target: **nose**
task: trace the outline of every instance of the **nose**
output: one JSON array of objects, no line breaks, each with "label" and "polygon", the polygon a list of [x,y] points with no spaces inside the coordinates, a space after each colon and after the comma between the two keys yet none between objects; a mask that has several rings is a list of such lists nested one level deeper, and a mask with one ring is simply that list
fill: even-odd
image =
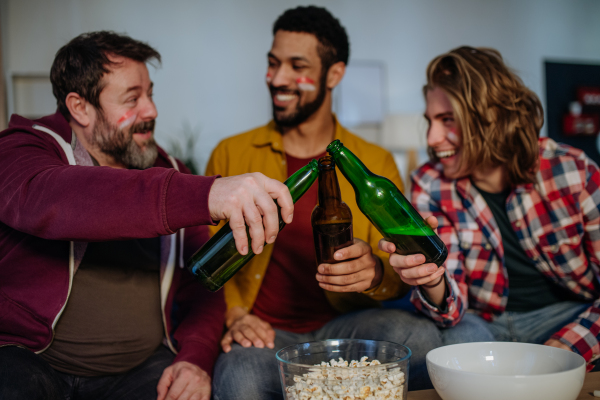
[{"label": "nose", "polygon": [[434,147],[440,145],[446,138],[446,131],[443,127],[439,126],[433,122],[429,126],[427,133],[427,142],[429,147]]},{"label": "nose", "polygon": [[142,120],[146,121],[150,121],[156,119],[157,115],[158,115],[156,107],[151,97],[149,96],[145,96],[141,105],[141,109],[138,115]]},{"label": "nose", "polygon": [[269,69],[269,73],[270,71],[272,76],[271,85],[274,87],[286,87],[290,86],[293,79],[290,68],[286,67],[284,64],[276,68]]}]

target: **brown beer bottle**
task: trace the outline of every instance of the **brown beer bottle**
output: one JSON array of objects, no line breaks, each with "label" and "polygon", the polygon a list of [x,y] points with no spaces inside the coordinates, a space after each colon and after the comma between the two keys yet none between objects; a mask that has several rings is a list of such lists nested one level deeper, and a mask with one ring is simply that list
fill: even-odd
[{"label": "brown beer bottle", "polygon": [[317,266],[323,263],[333,264],[339,262],[334,259],[333,255],[338,250],[353,244],[353,235],[352,216],[350,208],[342,201],[339,185],[336,174],[335,163],[333,159],[329,156],[325,156],[320,159],[318,165],[319,169],[318,186],[318,203],[313,210],[311,216],[311,222],[316,253]]}]

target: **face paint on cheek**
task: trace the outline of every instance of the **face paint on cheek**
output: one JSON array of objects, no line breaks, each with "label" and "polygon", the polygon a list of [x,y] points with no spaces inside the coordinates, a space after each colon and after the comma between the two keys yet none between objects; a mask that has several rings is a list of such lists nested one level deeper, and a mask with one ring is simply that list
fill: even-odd
[{"label": "face paint on cheek", "polygon": [[266,81],[269,85],[270,84],[272,80],[272,76],[270,72],[269,71],[266,75]]},{"label": "face paint on cheek", "polygon": [[315,91],[316,89],[315,82],[311,79],[307,77],[301,77],[296,80],[299,89],[303,91]]},{"label": "face paint on cheek", "polygon": [[460,139],[459,137],[454,130],[450,130],[447,135],[447,139],[453,144],[456,145],[460,144]]},{"label": "face paint on cheek", "polygon": [[133,110],[129,110],[131,111],[126,112],[117,122],[118,129],[122,129],[121,130],[130,125],[136,120],[137,116],[137,115]]}]

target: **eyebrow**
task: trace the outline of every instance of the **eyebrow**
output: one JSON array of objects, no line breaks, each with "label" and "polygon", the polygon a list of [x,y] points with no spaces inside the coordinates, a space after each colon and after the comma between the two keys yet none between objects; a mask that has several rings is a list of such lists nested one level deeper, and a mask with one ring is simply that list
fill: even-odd
[{"label": "eyebrow", "polygon": [[[311,62],[305,57],[303,56],[295,56],[290,58],[293,61],[303,61],[309,63]],[[274,55],[273,53],[269,52],[267,57],[271,57],[279,61],[279,58]]]},{"label": "eyebrow", "polygon": [[[132,86],[128,88],[127,89],[124,93],[124,94],[128,94],[129,92],[136,91],[141,91],[142,89],[143,88],[139,85],[135,85],[137,86]],[[153,88],[154,83],[152,82],[150,82],[149,90],[150,92]]]},{"label": "eyebrow", "polygon": [[435,119],[442,118],[448,116],[453,117],[453,112],[443,112],[445,113],[440,113],[435,115],[434,118]]}]

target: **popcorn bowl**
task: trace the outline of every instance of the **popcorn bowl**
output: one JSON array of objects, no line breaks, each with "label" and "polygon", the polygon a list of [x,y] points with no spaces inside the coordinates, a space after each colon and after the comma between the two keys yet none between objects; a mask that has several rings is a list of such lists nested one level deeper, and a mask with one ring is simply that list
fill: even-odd
[{"label": "popcorn bowl", "polygon": [[444,346],[430,351],[426,357],[427,368],[434,387],[440,397],[444,400],[528,400],[533,399],[556,400],[576,400],[580,392],[585,378],[586,363],[583,357],[570,351],[542,345],[511,342],[477,342]]},{"label": "popcorn bowl", "polygon": [[283,392],[286,400],[314,399],[323,400],[353,399],[378,400],[407,399],[409,363],[411,352],[408,347],[393,342],[353,339],[334,339],[329,340],[297,344],[280,349],[276,355]]}]

